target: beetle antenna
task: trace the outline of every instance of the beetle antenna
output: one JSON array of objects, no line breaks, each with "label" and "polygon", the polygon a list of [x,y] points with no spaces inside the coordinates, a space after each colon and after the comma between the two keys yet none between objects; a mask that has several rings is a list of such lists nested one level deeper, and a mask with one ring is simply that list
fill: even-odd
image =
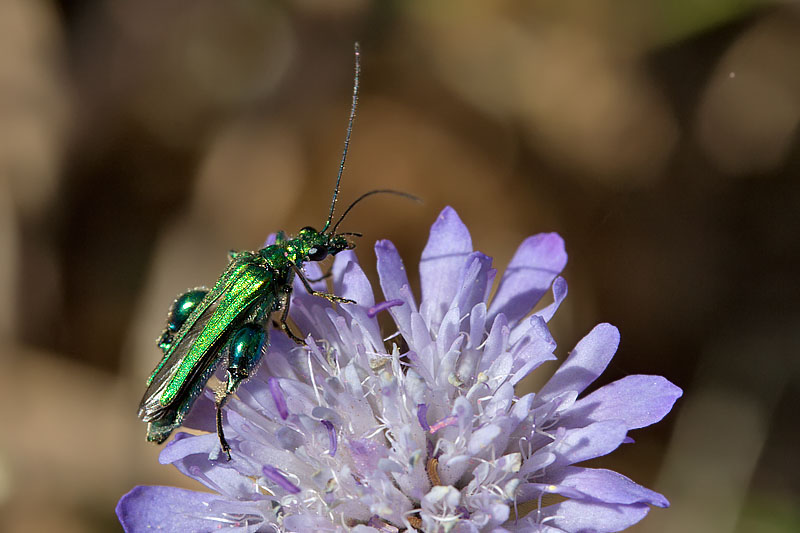
[{"label": "beetle antenna", "polygon": [[354,54],[355,58],[353,91],[351,108],[348,123],[342,156],[338,172],[328,218],[321,232],[324,233],[330,226],[334,212],[336,202],[338,197],[340,182],[344,169],[356,112],[358,101],[360,72],[361,68],[360,63],[360,46],[357,41],[354,45]]},{"label": "beetle antenna", "polygon": [[336,229],[356,204],[368,197],[377,194],[392,194],[404,197],[415,201],[421,204],[422,200],[418,197],[404,192],[388,189],[382,189],[380,190],[373,190],[363,194],[350,204],[333,227],[331,234],[335,233]]}]

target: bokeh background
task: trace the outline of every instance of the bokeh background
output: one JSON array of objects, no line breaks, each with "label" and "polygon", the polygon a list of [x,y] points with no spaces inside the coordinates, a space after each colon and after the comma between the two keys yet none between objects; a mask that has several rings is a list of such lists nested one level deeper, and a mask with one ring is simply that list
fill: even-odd
[{"label": "bokeh background", "polygon": [[134,416],[146,377],[159,356],[154,343],[173,297],[187,288],[212,283],[224,266],[228,249],[256,249],[270,231],[323,223],[341,153],[352,82],[353,41],[361,41],[363,57],[362,94],[342,193],[344,202],[369,189],[390,187],[420,195],[421,206],[394,197],[373,198],[355,210],[345,226],[366,232],[359,250],[363,263],[373,263],[372,241],[393,239],[410,266],[416,263],[435,215],[446,205],[453,205],[472,231],[474,243],[502,268],[525,235],[556,230],[567,239],[569,296],[553,324],[561,358],[598,321],[619,325],[623,344],[601,383],[636,373],[663,374],[685,390],[685,396],[663,423],[634,433],[636,440],[600,462],[668,495],[673,508],[653,511],[635,532],[800,532],[799,420],[800,292],[800,12],[796,3],[747,0],[440,1],[327,1],[1,0],[0,5],[0,489],[0,531],[119,531],[113,509],[117,498],[138,483],[194,486],[156,459],[160,448],[144,442],[145,427]]}]

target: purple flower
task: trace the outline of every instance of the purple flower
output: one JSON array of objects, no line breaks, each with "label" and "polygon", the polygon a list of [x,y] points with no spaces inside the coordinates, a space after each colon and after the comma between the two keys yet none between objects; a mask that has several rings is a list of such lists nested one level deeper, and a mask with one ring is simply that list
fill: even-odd
[{"label": "purple flower", "polygon": [[[333,265],[334,292],[359,303],[336,307],[296,286],[291,311],[298,328],[307,334],[308,348],[298,347],[284,335],[273,330],[270,349],[260,370],[227,405],[225,425],[233,459],[226,462],[213,429],[212,393],[199,399],[185,425],[213,432],[197,436],[179,433],[161,454],[160,461],[205,484],[214,494],[164,487],[136,487],[120,500],[116,511],[126,531],[177,530],[396,532],[401,530],[435,532],[616,532],[642,520],[651,505],[667,507],[667,499],[616,472],[573,465],[611,452],[629,439],[628,431],[657,422],[667,414],[682,391],[660,376],[631,375],[582,397],[582,392],[600,375],[618,348],[619,334],[615,327],[601,323],[582,339],[541,391],[518,397],[513,388],[526,375],[554,356],[555,344],[547,325],[567,293],[566,282],[558,276],[567,261],[562,239],[556,234],[539,234],[523,241],[500,281],[494,299],[487,303],[496,272],[487,256],[473,250],[469,233],[453,209],[446,207],[434,224],[420,263],[422,297],[419,305],[410,289],[404,265],[391,241],[376,243],[377,265],[384,301],[376,304],[371,286],[352,253],[339,253]],[[397,330],[384,340],[375,315],[389,312]],[[554,301],[531,314],[535,305],[551,290]],[[310,265],[309,277],[317,277],[318,266]]]}]

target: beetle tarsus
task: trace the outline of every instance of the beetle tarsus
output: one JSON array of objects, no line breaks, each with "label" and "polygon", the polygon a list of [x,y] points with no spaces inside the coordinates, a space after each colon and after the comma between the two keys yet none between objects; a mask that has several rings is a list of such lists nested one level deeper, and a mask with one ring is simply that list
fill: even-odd
[{"label": "beetle tarsus", "polygon": [[341,297],[313,289],[310,284],[308,279],[304,275],[302,270],[296,264],[292,263],[292,267],[308,292],[311,295],[324,298],[332,302],[343,304],[354,304],[357,303],[353,300]]},{"label": "beetle tarsus", "polygon": [[231,448],[225,437],[223,428],[222,411],[223,406],[227,401],[229,394],[225,393],[216,403],[216,427],[221,449],[226,455],[229,462],[231,459],[231,454],[230,452]]}]

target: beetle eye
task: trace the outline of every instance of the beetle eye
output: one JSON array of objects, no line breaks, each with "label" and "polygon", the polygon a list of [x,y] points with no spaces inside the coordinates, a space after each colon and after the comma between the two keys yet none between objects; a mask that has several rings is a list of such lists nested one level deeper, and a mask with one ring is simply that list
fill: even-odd
[{"label": "beetle eye", "polygon": [[321,245],[310,248],[308,252],[308,259],[311,261],[320,261],[324,259],[328,254],[328,249],[324,245]]}]

